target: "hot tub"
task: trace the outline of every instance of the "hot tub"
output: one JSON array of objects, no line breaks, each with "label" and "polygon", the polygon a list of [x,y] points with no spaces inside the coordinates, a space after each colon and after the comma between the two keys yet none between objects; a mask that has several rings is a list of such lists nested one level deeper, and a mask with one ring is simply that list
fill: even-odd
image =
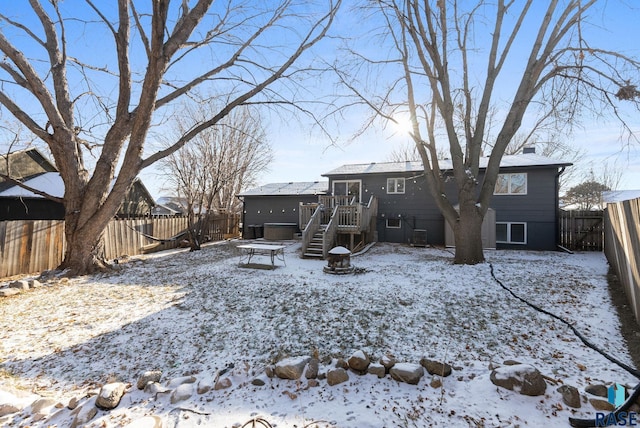
[{"label": "hot tub", "polygon": [[289,240],[293,239],[294,235],[298,231],[298,227],[296,223],[264,223],[264,239],[269,240]]}]

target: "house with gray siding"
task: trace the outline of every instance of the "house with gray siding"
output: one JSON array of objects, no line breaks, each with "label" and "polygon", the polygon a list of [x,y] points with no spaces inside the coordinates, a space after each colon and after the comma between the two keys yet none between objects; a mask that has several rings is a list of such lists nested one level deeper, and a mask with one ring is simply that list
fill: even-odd
[{"label": "house with gray siding", "polygon": [[[324,251],[336,243],[352,248],[359,244],[375,240],[382,242],[414,243],[417,231],[424,233],[427,245],[445,245],[448,226],[429,193],[421,162],[409,161],[343,165],[322,175],[328,178],[324,192],[318,192],[317,200],[300,204],[296,212],[291,205],[283,212],[275,199],[261,199],[260,210],[278,216],[278,221],[296,222],[303,233],[303,248],[310,245],[312,240],[324,240]],[[500,172],[490,207],[491,213],[488,217],[494,224],[488,225],[495,234],[495,247],[540,250],[555,250],[557,242],[559,176],[570,163],[552,159],[532,153],[504,156],[501,163]],[[455,205],[458,199],[454,180],[444,180],[447,197]],[[452,170],[450,161],[442,160],[439,165],[446,175]],[[485,157],[481,162],[480,182],[488,161]],[[247,206],[251,205],[252,194],[247,192],[244,199]],[[313,237],[304,235],[313,233]]]},{"label": "house with gray siding", "polygon": [[[242,213],[243,235],[244,239],[255,237],[256,228],[252,230],[250,226],[257,227],[262,227],[266,224],[275,223],[298,224],[298,211],[301,204],[314,203],[318,201],[318,196],[326,194],[328,187],[328,181],[316,181],[312,182],[271,183],[242,192],[237,196],[243,203]],[[296,231],[299,232],[299,226]]]}]

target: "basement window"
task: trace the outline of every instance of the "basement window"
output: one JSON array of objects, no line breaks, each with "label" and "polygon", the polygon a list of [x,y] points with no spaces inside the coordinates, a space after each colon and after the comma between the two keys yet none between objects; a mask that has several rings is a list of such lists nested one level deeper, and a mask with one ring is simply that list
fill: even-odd
[{"label": "basement window", "polygon": [[527,224],[523,222],[496,222],[496,243],[515,244],[527,244]]},{"label": "basement window", "polygon": [[386,228],[401,228],[401,219],[399,218],[387,218],[386,221]]}]

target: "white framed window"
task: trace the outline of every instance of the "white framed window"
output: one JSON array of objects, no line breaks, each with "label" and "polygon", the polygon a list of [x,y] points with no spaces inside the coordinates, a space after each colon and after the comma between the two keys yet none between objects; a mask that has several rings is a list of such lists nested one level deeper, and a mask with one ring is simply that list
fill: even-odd
[{"label": "white framed window", "polygon": [[401,219],[399,218],[387,218],[386,221],[386,228],[395,229],[401,228]]},{"label": "white framed window", "polygon": [[494,191],[495,195],[527,195],[527,173],[512,173],[510,174],[499,174],[496,183]]},{"label": "white framed window", "polygon": [[332,182],[333,196],[345,196],[356,197],[356,202],[361,202],[361,194],[362,180],[336,180]]},{"label": "white framed window", "polygon": [[527,223],[523,222],[496,222],[496,243],[517,244],[527,244]]},{"label": "white framed window", "polygon": [[405,178],[387,178],[387,183],[386,194],[405,194]]}]

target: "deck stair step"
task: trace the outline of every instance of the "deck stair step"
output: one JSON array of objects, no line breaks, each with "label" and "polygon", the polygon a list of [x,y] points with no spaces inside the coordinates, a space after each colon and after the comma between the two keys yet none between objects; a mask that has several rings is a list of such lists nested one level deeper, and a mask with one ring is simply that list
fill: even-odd
[{"label": "deck stair step", "polygon": [[311,258],[318,258],[323,259],[323,243],[324,231],[326,226],[322,225],[319,230],[315,233],[308,246],[304,253],[304,257]]}]

